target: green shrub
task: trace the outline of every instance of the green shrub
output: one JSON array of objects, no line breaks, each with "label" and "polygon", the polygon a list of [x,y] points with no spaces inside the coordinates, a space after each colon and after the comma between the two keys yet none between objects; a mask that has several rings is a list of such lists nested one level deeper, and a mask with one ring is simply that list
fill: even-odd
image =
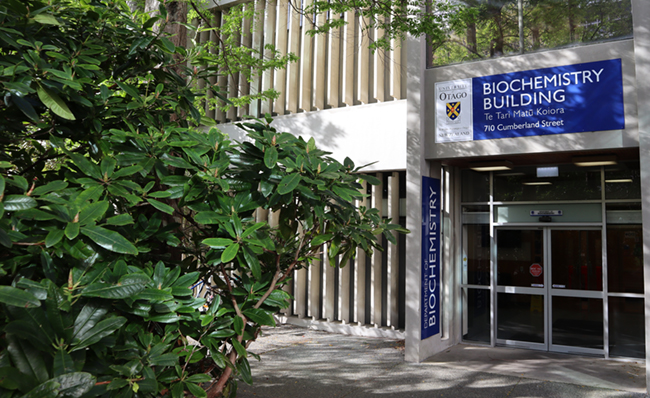
[{"label": "green shrub", "polygon": [[[274,325],[273,314],[289,305],[290,296],[281,289],[295,271],[321,256],[321,247],[326,244],[331,262],[339,255],[343,265],[359,248],[368,251],[378,247],[374,236],[383,232],[391,242],[398,226],[381,219],[375,209],[356,209],[352,203],[360,196],[357,170],[349,158],[341,165],[309,142],[269,127],[270,120],[242,124],[250,140],[238,145],[216,130],[201,131],[193,84],[210,69],[195,68],[185,51],[151,28],[166,17],[132,15],[123,1],[3,1],[0,6],[0,268],[0,397],[60,397],[203,396],[236,395],[236,376],[248,383],[252,382],[246,347],[258,336],[261,325]],[[194,297],[190,288],[199,280],[212,286],[212,301]],[[254,220],[257,209],[276,212],[277,226]]]}]

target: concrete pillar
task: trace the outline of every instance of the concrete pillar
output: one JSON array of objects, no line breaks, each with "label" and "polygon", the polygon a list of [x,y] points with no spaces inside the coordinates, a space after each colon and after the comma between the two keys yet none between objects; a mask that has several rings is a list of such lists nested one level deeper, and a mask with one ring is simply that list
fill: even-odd
[{"label": "concrete pillar", "polygon": [[[383,309],[382,304],[382,277],[382,257],[383,253],[379,250],[375,250],[372,257],[371,274],[371,322],[376,326],[382,326],[382,313]],[[379,210],[379,217],[382,217],[383,191],[383,182],[380,184],[372,187],[373,207]],[[376,176],[380,181],[383,181],[383,177],[382,173],[377,173]],[[381,239],[380,235],[377,239]]]},{"label": "concrete pillar", "polygon": [[636,77],[637,77],[636,92],[638,100],[638,118],[641,186],[644,258],[645,326],[646,352],[646,385],[650,387],[650,85],[647,80],[650,75],[650,3],[646,0],[631,0],[634,31],[634,38]]},{"label": "concrete pillar", "polygon": [[[265,45],[275,45],[276,19],[277,1],[273,0],[267,1],[264,25],[264,41]],[[263,71],[262,84],[262,90],[264,91],[274,87],[274,69]],[[271,100],[264,100],[262,103],[261,110],[262,114],[272,113],[273,101]],[[270,58],[274,55],[271,50],[264,50],[264,56]]]},{"label": "concrete pillar", "polygon": [[[277,15],[278,19],[277,30],[277,41],[276,50],[282,55],[286,55],[288,50],[288,9],[289,5],[288,0],[279,0],[278,10]],[[276,70],[274,87],[280,93],[274,105],[274,111],[279,115],[284,115],[285,113],[287,98],[286,86],[287,76],[287,68],[280,68]]]},{"label": "concrete pillar", "polygon": [[[255,3],[256,17],[252,38],[252,48],[253,48],[261,53],[263,49],[264,18],[264,14],[266,5],[266,0],[257,0]],[[249,110],[251,116],[258,117],[260,116],[260,100],[251,102]],[[261,77],[257,75],[252,78],[251,87],[252,92],[256,93],[261,90]]]},{"label": "concrete pillar", "polygon": [[[331,30],[329,36],[329,66],[328,64],[329,79],[327,99],[327,104],[334,108],[340,107],[340,93],[339,89],[340,79],[341,59],[340,55],[341,37],[342,28]],[[336,14],[331,16],[331,19],[336,20],[340,19],[340,15]]]},{"label": "concrete pillar", "polygon": [[359,66],[357,74],[358,90],[358,100],[364,104],[369,104],[369,74],[370,52],[369,48],[370,36],[370,30],[363,31],[369,25],[369,21],[367,18],[363,18],[357,29],[357,34],[360,39],[360,45],[358,49],[358,64]]},{"label": "concrete pillar", "polygon": [[[313,28],[312,17],[313,16],[304,14],[302,18],[302,47],[300,61],[302,66],[301,75],[301,103],[300,108],[307,112],[312,111],[312,95],[314,59],[313,52],[314,37],[306,32]],[[311,4],[313,0],[304,0],[303,7],[308,8]]]},{"label": "concrete pillar", "polygon": [[[366,265],[366,254],[360,247],[357,251],[355,263],[355,277],[354,281],[355,301],[355,313],[354,320],[361,326],[365,324],[366,313],[365,309],[366,283],[365,285]],[[368,207],[368,198],[364,197],[359,201],[358,206],[361,207]],[[367,188],[367,184],[366,180],[361,182],[362,187],[361,191],[365,196]]]},{"label": "concrete pillar", "polygon": [[355,11],[349,11],[345,13],[345,19],[347,23],[344,27],[344,36],[345,40],[343,57],[344,67],[343,81],[344,99],[344,103],[352,107],[355,103],[354,99],[355,85],[355,55],[356,51],[355,40],[356,22]]},{"label": "concrete pillar", "polygon": [[[287,110],[292,113],[298,113],[298,97],[301,65],[299,61],[291,63],[288,67],[289,71],[289,79],[287,91]],[[296,9],[290,8],[291,13],[289,33],[289,51],[297,55],[300,53],[300,14]]]},{"label": "concrete pillar", "polygon": [[[389,242],[388,247],[388,301],[388,326],[397,328],[399,320],[399,259],[398,246]],[[394,171],[388,179],[388,218],[392,219],[392,223],[399,224],[399,173]],[[393,236],[398,240],[398,233],[393,230]]]}]

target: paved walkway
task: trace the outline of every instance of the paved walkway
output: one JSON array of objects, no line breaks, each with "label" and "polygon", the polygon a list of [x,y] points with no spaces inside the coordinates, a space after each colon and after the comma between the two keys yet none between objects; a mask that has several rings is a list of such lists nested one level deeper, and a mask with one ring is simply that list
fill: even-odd
[{"label": "paved walkway", "polygon": [[544,397],[596,398],[607,397],[645,397],[645,367],[639,362],[606,361],[602,359],[501,348],[487,348],[464,345],[455,346],[421,364],[404,363],[403,358],[403,341],[340,335],[283,325],[273,329],[265,329],[262,337],[250,347],[250,351],[261,355],[261,363],[250,357],[254,382],[253,387],[239,381],[238,398],[299,398],[428,397],[519,397],[523,398]]}]

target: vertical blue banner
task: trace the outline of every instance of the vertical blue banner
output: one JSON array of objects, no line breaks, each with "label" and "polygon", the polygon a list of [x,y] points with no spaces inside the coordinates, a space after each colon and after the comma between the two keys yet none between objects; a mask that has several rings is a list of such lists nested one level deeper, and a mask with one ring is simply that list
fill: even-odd
[{"label": "vertical blue banner", "polygon": [[440,333],[440,296],[441,286],[440,282],[441,260],[440,242],[441,238],[441,185],[439,179],[422,176],[422,227],[421,294],[421,336],[422,340]]}]

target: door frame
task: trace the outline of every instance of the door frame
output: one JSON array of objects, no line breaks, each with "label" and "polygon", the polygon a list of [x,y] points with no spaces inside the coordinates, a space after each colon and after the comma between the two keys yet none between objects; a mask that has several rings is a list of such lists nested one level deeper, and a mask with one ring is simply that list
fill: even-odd
[{"label": "door frame", "polygon": [[[552,297],[561,297],[594,298],[603,300],[603,320],[604,330],[607,326],[605,320],[605,297],[604,290],[599,291],[579,290],[570,290],[552,287],[552,258],[551,235],[553,230],[596,230],[602,233],[603,229],[602,225],[575,223],[577,224],[549,225],[530,224],[504,225],[494,225],[494,271],[492,276],[494,289],[493,304],[494,308],[493,336],[497,345],[535,350],[593,355],[601,356],[605,355],[605,329],[603,336],[603,348],[599,349],[553,344],[552,339],[553,328],[552,323]],[[543,278],[544,288],[500,285],[497,284],[498,267],[498,249],[497,234],[499,230],[542,230],[543,247],[542,255],[544,267]],[[513,340],[497,339],[498,327],[498,293],[539,295],[543,296],[544,310],[544,343],[539,343]],[[601,250],[604,243],[601,239]]]}]

